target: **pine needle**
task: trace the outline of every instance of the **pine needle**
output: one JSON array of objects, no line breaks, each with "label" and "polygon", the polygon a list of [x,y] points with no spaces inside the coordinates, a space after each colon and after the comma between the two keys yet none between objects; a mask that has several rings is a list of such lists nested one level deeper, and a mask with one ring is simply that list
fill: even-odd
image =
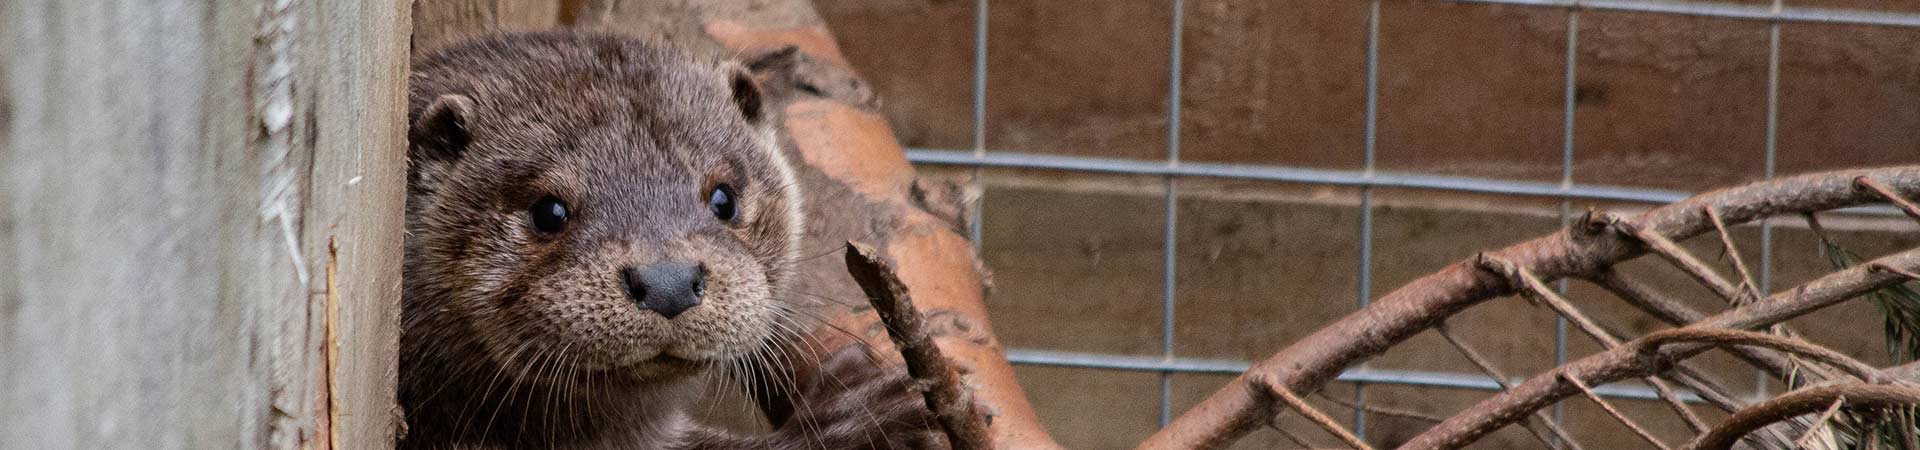
[{"label": "pine needle", "polygon": [[[1889,359],[1896,364],[1909,362],[1920,356],[1920,293],[1909,283],[1900,283],[1870,292],[1866,296],[1872,300],[1884,317],[1885,346]],[[1850,412],[1838,418],[1840,440],[1853,442],[1856,448],[1872,448],[1865,441],[1877,439],[1880,448],[1920,449],[1920,408],[1909,407],[1867,412]],[[1817,219],[1809,214],[1808,223],[1819,239],[1822,251],[1836,269],[1844,269],[1859,264],[1862,257],[1837,244],[1821,227]]]}]

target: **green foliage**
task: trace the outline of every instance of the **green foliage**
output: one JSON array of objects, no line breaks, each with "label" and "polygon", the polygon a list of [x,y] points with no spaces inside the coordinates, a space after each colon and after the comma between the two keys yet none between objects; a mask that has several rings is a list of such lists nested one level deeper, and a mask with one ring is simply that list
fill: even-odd
[{"label": "green foliage", "polygon": [[[1835,416],[1837,440],[1849,444],[1856,448],[1887,448],[1920,449],[1920,408],[1907,407],[1867,411],[1851,411]],[[1886,352],[1894,363],[1906,363],[1920,356],[1920,293],[1907,283],[1900,283],[1865,294],[1874,302],[1884,317]],[[1839,245],[1818,226],[1818,222],[1809,220],[1818,236],[1824,253],[1835,269],[1845,269],[1859,264],[1862,258]],[[1865,446],[1865,440],[1878,440],[1878,446]]]},{"label": "green foliage", "polygon": [[[1868,293],[1867,297],[1873,301],[1883,314],[1886,339],[1886,348],[1890,359],[1896,364],[1912,361],[1920,354],[1920,293],[1906,283],[1894,285]],[[1856,254],[1838,245],[1821,230],[1816,229],[1825,254],[1836,269],[1844,269],[1859,264],[1861,258]]]}]

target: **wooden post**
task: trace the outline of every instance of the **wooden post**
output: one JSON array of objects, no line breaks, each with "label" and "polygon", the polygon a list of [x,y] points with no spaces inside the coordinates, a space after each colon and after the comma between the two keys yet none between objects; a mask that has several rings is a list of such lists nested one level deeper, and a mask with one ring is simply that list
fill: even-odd
[{"label": "wooden post", "polygon": [[7,0],[0,7],[0,249],[0,449],[390,449],[397,422],[392,406],[404,194],[404,116],[409,10],[401,3],[369,0]]}]

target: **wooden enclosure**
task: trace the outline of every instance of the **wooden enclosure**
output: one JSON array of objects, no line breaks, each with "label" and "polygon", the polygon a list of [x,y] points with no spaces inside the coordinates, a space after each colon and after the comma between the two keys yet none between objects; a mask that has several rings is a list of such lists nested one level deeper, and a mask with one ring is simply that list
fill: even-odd
[{"label": "wooden enclosure", "polygon": [[[794,66],[766,82],[817,219],[809,224],[800,286],[830,329],[813,336],[828,347],[866,343],[889,350],[886,328],[858,301],[862,293],[836,255],[852,240],[890,263],[924,313],[926,330],[963,373],[988,415],[995,449],[1057,449],[1007,364],[1002,338],[1028,351],[1022,373],[1062,440],[1083,448],[1273,447],[1306,422],[1274,420],[1276,392],[1319,395],[1319,409],[1353,398],[1355,443],[1455,442],[1414,435],[1419,417],[1366,418],[1366,404],[1440,415],[1479,404],[1459,393],[1336,378],[1350,365],[1379,372],[1473,368],[1432,356],[1448,354],[1439,337],[1419,333],[1435,317],[1392,312],[1404,305],[1457,309],[1580,271],[1523,259],[1498,273],[1457,261],[1462,255],[1565,232],[1578,207],[1560,191],[1384,187],[1375,177],[1374,69],[1384,74],[1379,164],[1385,172],[1433,167],[1439,176],[1515,178],[1534,188],[1557,175],[1566,187],[1602,179],[1660,188],[1652,201],[1597,196],[1599,207],[1636,211],[1682,191],[1774,175],[1774,131],[1719,128],[1676,153],[1625,165],[1572,148],[1635,149],[1642,136],[1690,136],[1698,110],[1646,115],[1600,107],[1637,98],[1665,101],[1668,90],[1699,100],[1745,88],[1710,76],[1635,75],[1642,55],[1584,43],[1574,10],[1462,9],[1450,2],[1282,3],[1223,0],[1144,8],[1139,2],[822,2],[824,17],[803,0],[0,0],[0,449],[389,449],[405,429],[393,401],[403,235],[408,58],[481,32],[576,28],[657,37],[700,50],[762,56],[792,46]],[[1780,171],[1913,162],[1910,105],[1833,101],[1876,91],[1783,90],[1786,103],[1851,105],[1843,117],[1801,116],[1755,101],[1725,121],[1765,107],[1787,130],[1779,134]],[[1790,197],[1795,188],[1820,201],[1775,203],[1755,195],[1703,203],[1739,206],[1735,221],[1760,224],[1686,244],[1697,252],[1752,244],[1812,247],[1816,238],[1798,226],[1758,221],[1776,209],[1823,211],[1831,207],[1920,196],[1915,168],[1847,173],[1749,189]],[[1480,68],[1498,63],[1457,64],[1460,54],[1386,46],[1384,63],[1356,49],[1387,35],[1389,42],[1446,42],[1420,34],[1434,29],[1402,16],[1550,34],[1516,55],[1493,54],[1530,63],[1489,83],[1553,90],[1546,96],[1463,95],[1487,105],[1416,96],[1420,92],[1477,92],[1412,81],[1479,85]],[[1501,344],[1501,365],[1549,369],[1544,361],[1603,348],[1566,339],[1564,315],[1504,301],[1457,320],[1467,339]],[[1873,289],[1911,275],[1920,260],[1910,249],[1882,263],[1835,273],[1829,262],[1809,258],[1765,265],[1782,286],[1847,274],[1849,287]],[[1905,215],[1857,217],[1829,223],[1878,253],[1912,248],[1915,241]],[[1178,174],[1195,166],[1236,164],[1353,176],[1328,186]],[[1630,217],[1597,225],[1601,255],[1582,264],[1619,263],[1644,251]],[[1771,58],[1789,74],[1833,64],[1780,55],[1779,24],[1733,22],[1736,45],[1775,33]],[[978,191],[918,179],[887,120],[920,149],[917,160],[992,192],[979,212]],[[1914,42],[1920,33],[1875,28],[1791,28],[1835,33],[1809,42]],[[1704,218],[1652,208],[1648,227],[1661,239],[1704,235]],[[1587,40],[1614,37],[1608,29],[1663,30],[1665,22],[1628,15],[1589,15]],[[1576,432],[1626,435],[1585,405],[1566,408]],[[1700,175],[1688,168],[1768,145],[1765,161]],[[1599,311],[1638,334],[1698,319],[1661,322],[1629,314],[1626,305]],[[1565,111],[1564,122],[1515,127],[1491,113],[1518,102],[1537,119]],[[1838,334],[1858,319],[1840,312],[1798,320],[1812,335]],[[1897,94],[1914,92],[1910,68],[1859,70]],[[1035,162],[1168,161],[1079,174]],[[1261,88],[1308,65],[1341,82]],[[1532,445],[1524,433],[1458,427],[1496,447]],[[1726,356],[1741,393],[1778,386]],[[1487,156],[1470,151],[1566,148],[1564,153],[1493,154],[1507,165],[1475,165]],[[1496,257],[1593,249],[1525,243]],[[1449,117],[1494,133],[1455,133],[1456,127],[1395,117]],[[1079,160],[1031,157],[980,169],[1000,149]],[[1836,180],[1874,178],[1895,186],[1878,195]],[[1003,272],[995,302],[978,251]],[[1681,422],[1658,424],[1647,436],[1684,436]],[[1835,338],[1837,349],[1872,349],[1879,341]],[[829,19],[849,31],[844,55],[827,26]],[[1825,136],[1867,136],[1825,152]],[[1558,340],[1510,338],[1558,326]],[[1639,411],[1663,406],[1645,398],[1621,403]],[[1299,65],[1267,63],[1306,48]],[[1276,33],[1272,29],[1341,29],[1341,33]],[[1754,56],[1746,51],[1706,52],[1729,60]],[[1658,288],[1677,288],[1684,278],[1653,278]],[[997,336],[985,313],[1008,318]],[[1845,130],[1862,122],[1899,132]],[[1567,60],[1617,69],[1595,74]],[[1070,39],[1068,33],[1111,34],[1101,39]],[[873,86],[853,66],[874,67]]]},{"label": "wooden enclosure", "polygon": [[[1004,447],[1051,447],[1015,382],[984,316],[984,284],[972,248],[958,231],[962,208],[959,193],[917,184],[866,87],[848,66],[808,2],[663,2],[420,0],[409,2],[350,0],[7,0],[0,3],[0,238],[0,449],[383,449],[405,431],[393,400],[404,208],[406,83],[410,55],[464,36],[487,32],[576,28],[662,37],[701,50],[748,54],[796,46],[800,65],[780,83],[809,83],[808,95],[776,99],[786,116],[784,141],[812,194],[809,206],[836,211],[808,229],[807,253],[827,252],[858,238],[904,266],[898,274],[930,315],[939,343],[982,384],[974,395],[996,415],[989,433]],[[886,333],[856,302],[819,306],[820,318],[861,333],[815,337],[840,346],[864,340],[886,349]],[[860,291],[836,257],[810,264],[801,285],[816,296],[858,299]]]}]

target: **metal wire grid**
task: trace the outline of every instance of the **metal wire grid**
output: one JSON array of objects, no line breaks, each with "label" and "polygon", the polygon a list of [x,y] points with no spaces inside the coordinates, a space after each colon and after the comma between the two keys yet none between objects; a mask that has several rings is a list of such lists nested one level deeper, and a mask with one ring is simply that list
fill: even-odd
[{"label": "metal wire grid", "polygon": [[[1409,188],[1444,191],[1560,198],[1560,219],[1563,226],[1570,218],[1571,200],[1606,200],[1661,204],[1685,199],[1689,192],[1574,183],[1573,174],[1579,16],[1583,10],[1618,11],[1762,21],[1769,23],[1766,98],[1765,177],[1775,176],[1779,114],[1780,35],[1782,23],[1826,23],[1920,28],[1920,14],[1842,9],[1789,7],[1779,0],[1767,6],[1662,0],[1449,0],[1453,2],[1555,8],[1566,10],[1567,20],[1561,180],[1556,184],[1500,179],[1375,172],[1376,157],[1381,0],[1369,0],[1367,21],[1363,168],[1359,172],[1262,165],[1187,163],[1180,160],[1183,0],[1171,0],[1171,42],[1169,62],[1167,158],[1163,161],[1057,156],[988,151],[985,144],[988,0],[975,0],[972,150],[907,149],[907,158],[915,164],[973,166],[976,189],[982,167],[1064,170],[1091,173],[1158,175],[1164,180],[1164,216],[1161,357],[1010,349],[1007,356],[1013,364],[1150,372],[1160,374],[1159,422],[1163,426],[1172,418],[1170,384],[1172,374],[1240,374],[1250,367],[1247,361],[1181,358],[1174,354],[1179,180],[1188,176],[1360,187],[1359,261],[1356,306],[1364,308],[1372,298],[1373,188]],[[1353,429],[1360,438],[1366,438],[1366,384],[1383,384],[1497,391],[1501,388],[1494,380],[1475,374],[1369,369],[1364,365],[1344,371],[1337,380],[1355,384]],[[1773,226],[1763,222],[1761,232],[1759,283],[1763,291],[1771,287]],[[1594,389],[1600,396],[1650,400],[1659,398],[1651,389],[1637,386],[1602,386]],[[1555,363],[1567,361],[1567,326],[1563,316],[1555,326]],[[981,242],[981,218],[976,207],[970,231],[976,246]],[[1694,393],[1681,392],[1682,401],[1700,402]],[[1766,383],[1760,382],[1754,396],[1764,398]],[[1559,406],[1554,406],[1553,420],[1563,419]]]}]

